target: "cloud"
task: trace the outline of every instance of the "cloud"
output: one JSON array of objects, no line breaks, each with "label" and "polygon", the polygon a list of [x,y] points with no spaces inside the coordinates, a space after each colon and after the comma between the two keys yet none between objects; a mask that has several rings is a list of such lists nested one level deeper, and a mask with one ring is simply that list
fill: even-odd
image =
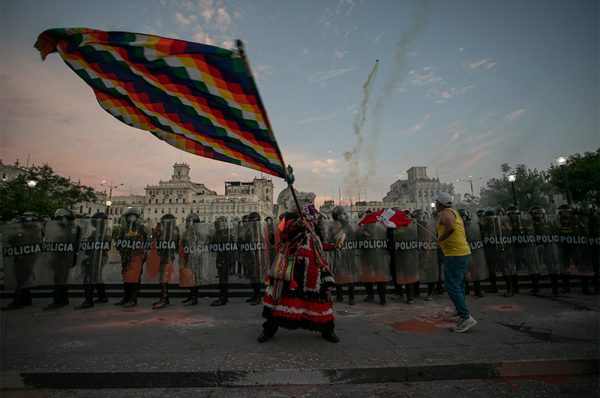
[{"label": "cloud", "polygon": [[443,79],[436,75],[435,71],[430,67],[423,67],[420,72],[413,70],[409,70],[409,84],[419,87],[432,84],[443,83]]},{"label": "cloud", "polygon": [[352,109],[352,106],[350,106],[345,108],[334,110],[333,112],[326,114],[309,118],[301,120],[296,122],[298,124],[305,124],[324,121],[324,120],[328,120],[333,118],[341,114],[348,112]]},{"label": "cloud", "polygon": [[341,59],[345,57],[349,52],[350,51],[344,51],[336,50],[334,53],[335,57],[339,59]]},{"label": "cloud", "polygon": [[507,122],[511,122],[517,119],[527,111],[523,108],[521,108],[511,112],[504,116],[503,120]]},{"label": "cloud", "polygon": [[455,96],[463,94],[473,88],[473,85],[468,85],[458,89],[454,87],[450,87],[449,89],[443,91],[437,90],[433,91],[434,95],[438,97],[436,103],[444,103],[446,102]]},{"label": "cloud", "polygon": [[475,60],[470,60],[463,63],[463,67],[470,71],[476,70],[482,68],[489,70],[493,68],[497,63],[492,61],[492,60],[489,56],[488,58],[484,58]]},{"label": "cloud", "polygon": [[187,17],[182,14],[183,13],[177,12],[176,12],[174,16],[175,19],[178,24],[185,28],[186,27],[196,23],[197,19],[198,18],[194,15],[190,15]]},{"label": "cloud", "polygon": [[403,132],[408,135],[410,135],[409,136],[414,134],[420,130],[426,125],[432,115],[429,113],[423,118],[423,120],[416,124],[410,127]]},{"label": "cloud", "polygon": [[308,81],[312,83],[317,83],[341,76],[355,69],[355,67],[351,67],[353,68],[335,69],[330,70],[322,72],[318,72],[313,75],[309,75]]},{"label": "cloud", "polygon": [[211,45],[215,45],[214,41],[209,35],[202,31],[197,31],[193,36],[194,41],[197,42],[206,44]]},{"label": "cloud", "polygon": [[325,159],[324,161],[320,160],[314,160],[308,163],[312,173],[321,174],[325,172],[332,174],[338,174],[339,170],[336,166],[337,161],[333,159]]},{"label": "cloud", "polygon": [[228,12],[223,7],[219,7],[221,8],[218,8],[216,13],[217,17],[217,21],[219,25],[220,26],[224,29],[228,27],[229,26],[231,22],[231,18]]}]

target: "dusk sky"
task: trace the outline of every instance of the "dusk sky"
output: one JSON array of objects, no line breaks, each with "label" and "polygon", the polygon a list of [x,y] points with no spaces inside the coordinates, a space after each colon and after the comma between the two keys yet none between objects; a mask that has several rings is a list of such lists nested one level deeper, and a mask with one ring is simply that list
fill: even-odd
[{"label": "dusk sky", "polygon": [[[476,195],[488,179],[501,177],[500,164],[505,163],[546,170],[557,157],[596,150],[600,146],[599,119],[599,2],[595,0],[458,0],[454,1],[362,0],[220,0],[51,0],[0,0],[0,157],[4,163],[51,164],[55,172],[100,190],[102,180],[125,184],[112,194],[144,194],[144,186],[169,179],[175,162],[189,163],[192,180],[223,194],[225,181],[250,181],[262,174],[245,168],[191,155],[165,144],[148,133],[122,124],[99,107],[91,89],[66,66],[58,54],[52,54],[43,62],[33,46],[39,34],[49,28],[79,27],[145,33],[232,48],[236,39],[242,40],[285,162],[294,166],[297,189],[316,193],[319,203],[341,193],[344,198],[382,200],[394,181],[405,178],[408,167],[425,165],[429,176],[454,184],[457,193],[470,192],[469,182],[455,182],[472,176]],[[273,177],[277,193],[286,186],[283,180]]]}]

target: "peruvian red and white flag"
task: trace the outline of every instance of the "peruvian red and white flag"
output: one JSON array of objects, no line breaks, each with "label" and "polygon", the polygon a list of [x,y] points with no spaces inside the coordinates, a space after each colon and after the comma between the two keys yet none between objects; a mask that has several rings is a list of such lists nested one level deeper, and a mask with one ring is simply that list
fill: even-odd
[{"label": "peruvian red and white flag", "polygon": [[409,225],[412,220],[407,216],[405,212],[391,209],[383,209],[381,210],[367,214],[359,223],[359,225],[372,223],[379,222],[390,228],[395,228]]}]

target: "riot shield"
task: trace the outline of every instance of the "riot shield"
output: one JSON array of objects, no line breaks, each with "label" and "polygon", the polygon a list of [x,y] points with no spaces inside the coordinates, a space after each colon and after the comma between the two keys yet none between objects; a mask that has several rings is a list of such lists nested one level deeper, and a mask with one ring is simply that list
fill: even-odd
[{"label": "riot shield", "polygon": [[360,225],[357,230],[357,249],[359,269],[359,281],[364,283],[379,282],[389,282],[390,278],[389,271],[389,253],[387,243],[387,227],[379,223]]},{"label": "riot shield", "polygon": [[116,248],[119,253],[122,268],[123,282],[130,283],[140,283],[142,272],[142,268],[152,244],[152,241],[148,239],[145,227],[137,222],[134,222],[122,224],[120,234],[115,244]]},{"label": "riot shield", "polygon": [[[211,241],[209,245],[210,262],[214,265],[217,276],[220,269],[224,278],[227,275],[236,275],[239,279],[233,282],[248,282],[242,279],[242,275],[234,274],[236,270],[236,265],[238,262],[238,246],[239,242],[236,241],[232,229],[227,226],[217,229],[212,225],[210,228]],[[243,230],[243,226],[240,230]]]},{"label": "riot shield", "polygon": [[489,278],[489,271],[486,259],[483,240],[481,230],[479,224],[472,220],[464,222],[465,230],[467,239],[471,252],[470,263],[469,268],[470,280],[475,281],[481,281]]},{"label": "riot shield", "polygon": [[186,288],[190,287],[206,285],[210,283],[216,283],[216,268],[214,262],[211,263],[208,248],[210,241],[209,225],[205,223],[192,224],[183,232],[179,249],[179,255],[178,259],[179,267],[179,285]]},{"label": "riot shield", "polygon": [[414,222],[405,227],[399,227],[394,230],[394,249],[396,269],[396,283],[403,285],[412,284],[419,281],[419,270],[417,249],[418,245],[418,239],[417,226]]},{"label": "riot shield", "polygon": [[260,283],[264,280],[264,276],[268,273],[270,267],[269,258],[268,230],[265,221],[247,221],[244,230],[245,235],[239,247],[240,257],[243,261],[242,266],[244,270],[244,276],[252,283]]},{"label": "riot shield", "polygon": [[341,250],[336,251],[333,261],[332,271],[334,275],[335,283],[339,285],[344,285],[358,282],[358,267],[356,231],[356,226],[346,221],[343,224],[338,221],[333,221],[333,237],[336,244],[341,244]]},{"label": "riot shield", "polygon": [[83,284],[92,284],[103,283],[102,272],[108,260],[108,253],[111,247],[111,235],[107,224],[109,220],[103,219],[77,219],[76,222],[81,231],[77,254],[77,259],[76,266],[71,269],[69,280],[70,283]]},{"label": "riot shield", "polygon": [[[4,283],[5,289],[21,289],[35,286],[52,284],[52,280],[49,273],[39,276],[35,275],[34,270],[37,264],[41,260],[42,254],[42,225],[38,222],[27,222],[2,225],[0,227],[2,238],[2,244],[4,275]],[[41,279],[42,276],[46,276],[46,280]]]},{"label": "riot shield", "polygon": [[439,281],[438,261],[436,227],[436,220],[429,218],[427,219],[418,220],[417,229],[417,253],[418,273],[419,281],[423,283],[434,283]]},{"label": "riot shield", "polygon": [[163,219],[157,226],[152,235],[151,246],[146,263],[146,272],[143,279],[147,283],[158,283],[162,284],[177,283],[178,273],[175,273],[175,261],[178,253],[180,236],[178,227],[175,219]]},{"label": "riot shield", "polygon": [[591,223],[592,217],[588,215],[575,215],[575,226],[574,234],[572,235],[574,250],[572,262],[573,264],[573,269],[570,273],[574,275],[589,276],[593,275],[593,263],[592,254],[593,242],[591,230]]},{"label": "riot shield", "polygon": [[558,245],[559,241],[558,228],[556,217],[553,215],[540,214],[539,216],[533,216],[533,220],[535,236],[536,256],[540,265],[540,270],[545,270],[550,274],[559,274],[561,270],[559,258],[559,252]]},{"label": "riot shield", "polygon": [[[322,243],[329,244],[335,244],[336,242],[333,232],[333,220],[325,218],[321,218],[318,223],[316,230],[320,238]],[[336,250],[323,251],[323,256],[328,265],[329,269],[333,270],[335,260],[336,256]],[[275,231],[278,231],[277,227]]]},{"label": "riot shield", "polygon": [[539,265],[536,260],[535,249],[535,234],[531,215],[524,213],[508,215],[511,227],[511,241],[513,248],[515,266],[518,273],[531,275],[540,273],[538,269]]},{"label": "riot shield", "polygon": [[584,221],[585,216],[577,216],[564,212],[559,215],[557,220],[559,247],[559,257],[561,264],[561,273],[576,275],[592,275],[593,269],[591,265],[592,261],[589,258],[588,251],[589,247],[588,242],[588,238],[589,228]]},{"label": "riot shield", "polygon": [[507,216],[483,216],[482,232],[484,245],[485,258],[487,262],[490,274],[500,272],[504,275],[512,275],[516,274],[516,267],[514,259],[514,252],[511,237],[511,227]]},{"label": "riot shield", "polygon": [[77,259],[76,255],[79,249],[80,228],[75,221],[61,220],[52,220],[47,222],[44,227],[44,242],[42,246],[43,255],[41,261],[37,263],[34,272],[35,275],[45,280],[51,280],[53,285],[58,286],[63,285],[67,285],[71,268],[75,267]]}]

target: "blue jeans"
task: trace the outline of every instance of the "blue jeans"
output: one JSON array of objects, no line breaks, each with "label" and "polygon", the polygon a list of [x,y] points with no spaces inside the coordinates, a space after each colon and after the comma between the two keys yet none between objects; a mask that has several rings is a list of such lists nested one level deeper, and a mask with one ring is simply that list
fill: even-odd
[{"label": "blue jeans", "polygon": [[468,307],[465,298],[465,288],[470,255],[464,256],[452,256],[444,258],[443,269],[445,281],[444,281],[447,292],[457,311],[461,319],[466,319],[470,316]]}]

